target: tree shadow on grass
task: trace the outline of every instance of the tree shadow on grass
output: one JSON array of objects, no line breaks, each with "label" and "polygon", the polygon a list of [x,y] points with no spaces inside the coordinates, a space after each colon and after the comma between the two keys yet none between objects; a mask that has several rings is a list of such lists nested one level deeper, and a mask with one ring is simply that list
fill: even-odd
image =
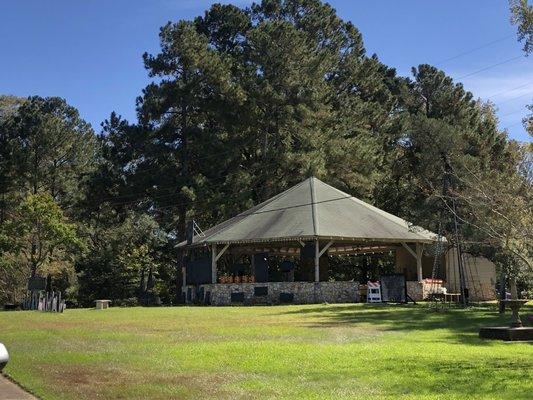
[{"label": "tree shadow on grass", "polygon": [[[464,309],[452,308],[435,310],[428,305],[388,305],[354,304],[355,305],[331,306],[322,306],[289,311],[282,314],[307,314],[314,317],[319,317],[320,321],[313,320],[306,326],[324,328],[345,326],[355,326],[369,324],[375,325],[382,331],[428,331],[446,329],[452,333],[443,337],[447,343],[451,341],[462,343],[481,345],[490,345],[492,341],[478,339],[479,328],[490,326],[509,326],[511,315],[510,310],[501,316],[494,307],[485,306]],[[526,306],[522,315],[532,314],[533,306]]]}]

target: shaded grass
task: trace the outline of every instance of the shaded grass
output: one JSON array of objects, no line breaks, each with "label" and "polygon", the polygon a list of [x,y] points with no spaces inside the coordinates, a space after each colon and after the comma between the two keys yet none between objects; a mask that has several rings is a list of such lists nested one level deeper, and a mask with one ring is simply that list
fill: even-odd
[{"label": "shaded grass", "polygon": [[[0,313],[0,340],[10,349],[11,359],[5,372],[44,399],[201,399],[217,398],[297,399],[400,398],[454,399],[477,398],[504,399],[531,399],[533,391],[533,345],[524,343],[508,343],[480,340],[477,336],[479,326],[505,324],[510,315],[500,317],[493,309],[481,308],[435,312],[424,306],[389,306],[357,304],[353,305],[319,305],[264,307],[236,307],[114,308],[100,312],[92,310],[68,310],[62,315],[34,312]],[[532,306],[526,312],[533,313]]]}]

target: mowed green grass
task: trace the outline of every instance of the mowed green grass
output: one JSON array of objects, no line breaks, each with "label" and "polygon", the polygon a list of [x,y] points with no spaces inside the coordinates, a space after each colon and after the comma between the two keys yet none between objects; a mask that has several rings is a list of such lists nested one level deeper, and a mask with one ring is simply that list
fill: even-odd
[{"label": "mowed green grass", "polygon": [[[106,311],[84,309],[68,310],[62,315],[37,312],[0,312],[0,341],[7,345],[12,358],[4,372],[43,399],[384,399],[533,399],[533,344],[479,340],[478,327],[506,323],[510,313],[501,319],[494,308],[460,309],[434,312],[427,305],[393,306],[349,304],[261,307],[224,307],[112,308]],[[524,314],[533,313],[531,305]]]}]

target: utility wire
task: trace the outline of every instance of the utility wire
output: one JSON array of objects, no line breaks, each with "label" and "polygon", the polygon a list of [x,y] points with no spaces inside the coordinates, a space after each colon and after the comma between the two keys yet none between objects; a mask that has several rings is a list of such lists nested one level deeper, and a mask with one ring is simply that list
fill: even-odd
[{"label": "utility wire", "polygon": [[[356,197],[349,195],[345,195],[347,196],[343,196],[326,200],[311,202],[303,203],[291,206],[277,208],[273,209],[256,211],[252,212],[244,212],[237,215],[243,217],[247,216],[255,215],[273,212],[278,211],[282,211],[302,207],[318,204],[328,203],[342,200]],[[177,205],[172,205],[160,207],[152,209],[150,209],[154,211],[172,208],[186,204],[179,204],[181,205],[175,204]],[[187,204],[193,204],[199,201],[194,201]]]},{"label": "utility wire", "polygon": [[[135,176],[146,172],[156,171],[160,171],[163,165],[137,169],[130,171],[131,176]],[[136,195],[141,195],[148,196],[149,194],[145,192],[134,192],[127,195],[114,196],[101,201],[110,201],[115,199],[126,198],[130,198]],[[200,157],[194,157],[195,161],[198,160],[203,160],[213,158],[220,158],[221,155],[233,152],[234,149],[228,151],[211,154]],[[176,185],[167,186],[163,185],[156,187],[152,187],[152,189],[160,191],[167,191],[176,189]],[[243,145],[247,145],[251,143],[256,137],[252,137],[250,140],[246,141]],[[122,169],[120,173],[127,173],[129,172]],[[226,178],[227,177],[222,177],[221,181]],[[173,194],[169,194],[168,196],[175,195]]]},{"label": "utility wire", "polygon": [[[123,202],[115,202],[111,201],[115,198],[111,198],[100,201],[103,202],[109,202],[110,205],[126,205],[135,204],[147,199],[152,200],[166,198],[171,197],[176,195],[178,193],[170,193],[172,194],[157,196],[149,196],[148,194],[144,194],[144,196],[139,199]],[[322,148],[326,145],[332,140],[334,139],[334,136],[330,136],[325,140],[323,142],[320,146]],[[225,180],[227,176],[222,176],[215,179],[210,179],[209,182],[212,183]],[[187,203],[177,204],[169,206],[162,206],[166,208],[169,207],[185,206],[183,205],[195,204],[195,202],[189,202]],[[239,194],[246,193],[256,193],[255,189],[250,189],[252,190],[238,192]]]},{"label": "utility wire", "polygon": [[506,36],[484,44],[474,48],[458,54],[449,58],[442,60],[436,63],[435,65],[438,66],[448,62],[464,56],[470,54],[479,50],[490,46],[499,42],[501,42],[515,36],[512,34],[507,36]]},{"label": "utility wire", "polygon": [[[228,154],[233,152],[235,147],[233,146],[231,150],[223,151],[194,158],[195,161],[200,160],[204,160],[213,158],[217,157],[218,159],[221,155]],[[160,170],[162,166],[160,165],[151,167],[134,169],[130,172],[133,174],[148,172],[156,170]],[[253,136],[239,145],[244,146],[251,144],[257,138]],[[121,171],[126,173],[129,171]]]},{"label": "utility wire", "polygon": [[[513,34],[495,40],[449,58],[441,61],[434,65],[439,65],[457,58],[467,55],[480,49],[485,48],[514,36]],[[461,79],[494,67],[514,60],[522,57],[523,56],[518,56],[487,67],[481,69],[455,79]],[[222,152],[218,152],[217,154],[194,158],[198,160],[208,159],[212,157],[217,157],[223,154],[231,153],[233,150]],[[136,169],[133,173],[139,173],[145,171],[150,171],[157,170],[161,167],[150,167],[146,168]],[[244,145],[250,144],[255,138],[253,136],[250,140],[245,142]],[[510,91],[526,86],[532,82],[509,90]],[[507,92],[506,90],[502,92],[495,94],[497,95]],[[496,95],[493,95],[488,98],[494,97]]]},{"label": "utility wire", "polygon": [[531,81],[513,88],[498,92],[487,97],[487,99],[489,99],[500,95],[508,92],[516,90],[521,88],[526,87],[532,84],[533,84],[533,81]]},{"label": "utility wire", "polygon": [[[99,201],[103,202],[110,202],[111,205],[123,205],[134,204],[148,198],[153,199],[158,199],[171,197],[176,195],[176,192],[167,194],[166,195],[152,196],[148,193],[144,192],[133,192],[128,195],[108,197]],[[167,186],[159,186],[156,190],[164,190],[162,191],[174,190],[177,188],[175,185]],[[218,182],[222,182],[226,180],[228,176],[223,176],[216,178],[212,179],[208,179],[210,183]],[[142,198],[120,202],[115,202],[112,200],[123,198],[130,198],[135,196],[138,195]],[[319,147],[322,148],[335,138],[337,138],[331,134]],[[216,153],[218,154],[211,155],[208,157],[218,157],[221,153]]]},{"label": "utility wire", "polygon": [[[147,194],[135,200],[120,202],[114,202],[110,199],[102,200],[101,203],[107,202],[113,206],[124,206],[136,204],[140,203],[146,200],[150,200],[150,201],[163,199],[176,196],[179,193],[172,193],[167,195],[155,196],[150,196]],[[191,204],[196,204],[196,201],[175,204],[175,206],[181,206]],[[252,189],[247,191],[241,191],[237,194],[245,194],[243,193],[256,192]],[[217,182],[219,179],[212,179],[209,183]],[[236,194],[238,193],[234,193],[232,194]]]},{"label": "utility wire", "polygon": [[518,113],[527,112],[525,108],[522,108],[522,109],[510,112],[507,113],[499,116],[500,118],[516,114]]},{"label": "utility wire", "polygon": [[[505,37],[495,40],[439,62],[435,65],[439,65],[452,60],[456,59],[474,52],[480,49],[485,48],[514,36],[510,35]],[[122,202],[110,202],[114,205],[124,205],[137,203],[147,198],[154,199],[160,199],[175,196],[177,193],[170,193],[166,195],[151,197],[150,198],[148,193],[142,193],[145,198]],[[484,71],[495,67],[515,60],[523,56],[517,56],[489,66],[462,76],[456,79],[461,79]],[[194,158],[196,160],[203,160],[217,157],[218,159],[221,155],[233,152],[234,149],[226,151]],[[152,167],[135,169],[131,171],[132,174],[136,174],[160,170],[161,166],[156,166]],[[107,199],[102,200],[103,202],[110,201],[115,199],[131,197],[141,193],[139,192],[121,196],[117,196]],[[530,84],[532,82],[504,91],[498,93],[489,97],[490,98],[503,93],[524,87]],[[164,187],[166,186],[159,186],[156,190],[173,190],[177,188],[174,186]],[[248,145],[256,138],[252,137],[242,145]],[[526,95],[522,95],[518,97],[523,97]],[[331,138],[325,141],[327,143]],[[223,176],[222,180],[226,178]],[[122,171],[123,173],[128,171]]]},{"label": "utility wire", "polygon": [[517,125],[522,124],[522,121],[518,121],[518,122],[508,125],[501,129],[505,130],[509,128]]},{"label": "utility wire", "polygon": [[[255,215],[273,212],[278,211],[282,211],[302,207],[318,204],[328,203],[342,200],[356,197],[350,195],[346,195],[330,199],[318,201],[303,203],[291,206],[276,208],[272,209],[255,211],[251,212],[244,212],[237,215],[243,217],[247,216]],[[182,206],[193,205],[199,203],[208,203],[203,200],[197,200],[192,201],[174,204],[166,206],[156,207],[150,208],[149,212],[150,211],[154,212],[159,211],[170,209]],[[250,190],[238,192],[241,193],[253,192],[256,190],[250,189]]]},{"label": "utility wire", "polygon": [[[126,195],[114,196],[100,199],[101,202],[110,202],[115,205],[132,204],[142,200],[144,198],[150,197],[151,198],[164,198],[174,196],[178,193],[177,192],[161,195],[153,196],[145,191],[140,192],[131,192]],[[162,186],[148,188],[157,191],[161,191],[166,192],[170,190],[176,190],[178,185],[160,185]],[[208,178],[209,183],[222,182],[226,180],[228,176],[222,176],[215,178]],[[128,199],[128,198],[133,200],[126,200],[123,202],[115,202],[112,200],[121,199],[123,198]],[[139,196],[139,199],[132,199],[136,196]]]},{"label": "utility wire", "polygon": [[494,104],[499,105],[504,104],[517,99],[528,96],[533,96],[533,93],[525,93],[527,94],[522,94],[522,95],[507,99],[507,100],[500,102]]},{"label": "utility wire", "polygon": [[514,61],[524,57],[521,55],[519,55],[494,64],[488,66],[483,68],[464,75],[455,78],[455,80],[459,80],[464,78],[469,77],[474,75],[485,71],[504,64]]}]

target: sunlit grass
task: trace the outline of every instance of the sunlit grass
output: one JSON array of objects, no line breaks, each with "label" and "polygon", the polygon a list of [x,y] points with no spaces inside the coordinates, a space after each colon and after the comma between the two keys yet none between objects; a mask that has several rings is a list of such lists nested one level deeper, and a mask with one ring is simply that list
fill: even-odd
[{"label": "sunlit grass", "polygon": [[[531,399],[533,392],[533,344],[481,341],[477,336],[479,327],[507,322],[509,315],[501,318],[494,309],[484,308],[435,312],[426,305],[412,306],[320,305],[263,307],[230,307],[112,308],[106,311],[70,310],[61,315],[35,312],[0,312],[0,341],[6,344],[11,354],[11,360],[5,372],[44,399],[200,399],[217,398],[298,399],[399,398],[456,399],[479,398],[502,399]],[[533,313],[533,306],[524,313]]]}]

